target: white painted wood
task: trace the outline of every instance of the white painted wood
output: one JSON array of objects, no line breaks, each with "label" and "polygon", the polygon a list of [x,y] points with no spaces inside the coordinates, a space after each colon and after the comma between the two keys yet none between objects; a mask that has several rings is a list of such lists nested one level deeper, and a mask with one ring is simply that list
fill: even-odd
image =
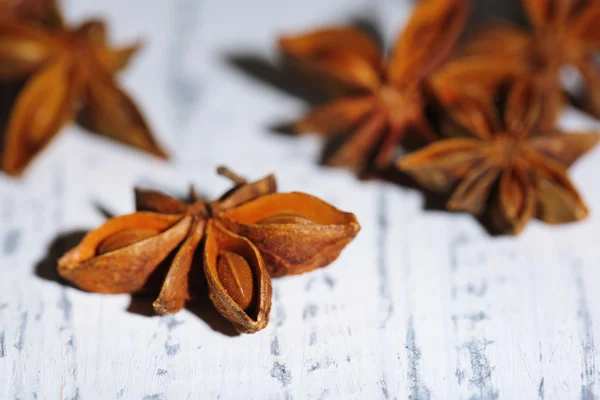
[{"label": "white painted wood", "polygon": [[[174,153],[173,164],[162,163],[71,126],[39,157],[22,180],[0,177],[0,399],[113,399],[194,399],[198,398],[245,399],[407,398],[414,399],[593,399],[599,395],[597,363],[600,319],[599,268],[600,188],[597,184],[600,156],[598,148],[571,170],[593,212],[588,221],[556,228],[533,221],[519,238],[492,238],[468,215],[425,210],[423,197],[416,191],[384,183],[357,181],[347,172],[316,166],[322,143],[316,138],[289,138],[270,133],[269,126],[297,115],[308,107],[302,100],[242,70],[230,60],[246,54],[268,66],[276,60],[273,39],[279,34],[366,15],[381,24],[385,39],[392,40],[398,26],[407,20],[410,0],[339,0],[327,1],[257,0],[91,1],[69,0],[65,7],[72,22],[97,13],[107,18],[117,43],[144,37],[146,49],[123,75],[123,82],[146,111],[162,142]],[[51,247],[64,235],[100,224],[104,219],[99,207],[117,215],[133,210],[132,185],[143,184],[182,194],[191,182],[209,195],[218,195],[229,184],[214,174],[215,165],[224,163],[253,179],[277,171],[281,189],[307,191],[359,216],[363,231],[334,264],[322,271],[275,280],[271,325],[256,335],[232,336],[227,324],[198,304],[171,317],[143,316],[150,301],[132,301],[129,296],[109,296],[82,292],[56,281],[53,261],[64,249]],[[574,130],[599,124],[571,110],[562,122]]]}]

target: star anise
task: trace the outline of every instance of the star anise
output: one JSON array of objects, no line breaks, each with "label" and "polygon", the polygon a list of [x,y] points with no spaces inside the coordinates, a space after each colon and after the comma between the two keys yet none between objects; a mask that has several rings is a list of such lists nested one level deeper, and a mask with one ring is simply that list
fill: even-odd
[{"label": "star anise", "polygon": [[413,15],[395,44],[390,59],[385,59],[378,44],[366,33],[351,27],[340,27],[328,28],[297,36],[283,36],[279,42],[281,50],[302,73],[318,83],[338,98],[315,109],[307,116],[296,123],[294,128],[298,133],[315,132],[327,136],[338,134],[348,134],[347,141],[326,161],[332,165],[342,165],[364,170],[373,166],[377,169],[383,169],[392,163],[398,145],[409,130],[417,132],[429,142],[436,137],[424,114],[427,97],[426,91],[428,78],[449,56],[461,33],[468,13],[469,0],[423,0],[417,4]]},{"label": "star anise", "polygon": [[[442,108],[458,106],[464,101],[468,103],[475,98],[482,102],[488,102],[495,97],[500,90],[516,80],[524,76],[533,76],[533,68],[521,58],[511,57],[515,47],[521,46],[522,42],[517,38],[509,39],[504,37],[500,39],[503,35],[504,30],[500,27],[496,26],[492,32],[486,32],[486,37],[489,41],[489,47],[482,44],[478,45],[486,51],[474,51],[469,48],[473,43],[460,51],[457,57],[447,62],[431,76],[429,82]],[[483,38],[478,40],[483,42]]]},{"label": "star anise", "polygon": [[196,200],[188,204],[156,191],[136,190],[136,201],[138,212],[112,219],[86,235],[78,246],[66,253],[58,262],[59,274],[85,290],[104,293],[133,293],[142,289],[150,276],[169,255],[173,253],[159,296],[153,305],[157,314],[168,314],[178,312],[190,297],[190,285],[201,286],[198,282],[190,282],[194,272],[203,267],[210,297],[217,310],[241,332],[252,333],[267,326],[271,303],[271,276],[298,274],[326,266],[337,258],[342,250],[356,235],[360,228],[355,216],[341,211],[315,197],[302,193],[277,193],[274,175],[250,184],[227,169],[221,168],[217,171],[233,180],[235,187],[215,201]]},{"label": "star anise", "polygon": [[[478,87],[486,87],[492,91],[507,79],[528,79],[538,87],[538,91],[543,92],[542,113],[540,121],[544,128],[553,127],[565,102],[564,89],[561,82],[560,74],[564,66],[573,66],[578,70],[585,83],[583,100],[586,110],[600,117],[600,70],[597,64],[597,53],[600,49],[600,31],[597,26],[600,19],[600,1],[594,0],[521,0],[533,26],[530,31],[506,24],[493,27],[478,34],[466,47],[464,57],[448,70],[443,72],[446,83],[454,80],[457,93]],[[478,74],[474,74],[468,67],[477,64],[481,67]]]},{"label": "star anise", "polygon": [[493,107],[475,100],[450,114],[452,132],[463,136],[439,141],[401,159],[398,164],[400,169],[408,173],[427,189],[452,194],[447,203],[448,209],[466,211],[478,215],[488,211],[492,223],[498,231],[511,234],[518,234],[530,219],[536,217],[548,223],[557,224],[584,219],[588,214],[588,210],[566,173],[567,168],[597,143],[598,135],[594,133],[577,133],[565,134],[557,130],[545,131],[539,129],[538,121],[541,115],[541,99],[535,85],[526,80],[517,82],[509,92],[505,104],[503,124],[498,121]]},{"label": "star anise", "polygon": [[[115,80],[115,75],[127,65],[132,55],[136,52],[138,45],[115,49],[107,44],[105,23],[98,20],[89,20],[74,28],[61,25],[54,28],[43,25],[37,25],[19,20],[0,21],[0,80],[17,80],[29,77],[15,102],[8,122],[1,168],[6,172],[15,175],[21,173],[35,155],[44,148],[59,131],[63,125],[75,119],[80,110],[94,131],[160,157],[167,158],[165,154],[154,140],[144,118],[130,97],[122,91]],[[61,24],[62,18],[58,12],[55,22]]]},{"label": "star anise", "polygon": [[38,21],[44,21],[51,15],[54,5],[54,0],[0,0],[0,20],[7,19],[22,19]]}]

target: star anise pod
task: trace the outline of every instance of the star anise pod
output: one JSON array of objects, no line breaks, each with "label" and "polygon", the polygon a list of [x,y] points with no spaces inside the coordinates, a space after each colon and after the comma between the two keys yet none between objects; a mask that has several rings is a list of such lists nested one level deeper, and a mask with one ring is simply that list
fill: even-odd
[{"label": "star anise pod", "polygon": [[54,0],[0,0],[0,20],[11,19],[22,19],[43,22],[49,20],[52,15],[54,7],[55,7]]},{"label": "star anise pod", "polygon": [[236,186],[215,201],[196,200],[188,204],[156,191],[136,190],[136,200],[138,212],[112,219],[86,235],[78,246],[66,253],[57,263],[60,275],[85,290],[104,293],[133,293],[142,289],[150,276],[169,255],[173,254],[159,295],[153,306],[157,314],[168,314],[178,312],[190,297],[189,285],[202,286],[196,282],[190,282],[194,269],[203,268],[210,297],[217,310],[241,332],[252,333],[267,326],[271,304],[271,276],[298,274],[326,266],[337,258],[342,250],[356,235],[360,228],[355,216],[341,211],[317,198],[303,193],[276,193],[276,183],[273,175],[253,183],[248,183],[227,169],[219,168],[219,173],[232,179]]},{"label": "star anise pod", "polygon": [[309,115],[295,123],[294,130],[300,133],[316,132],[322,135],[348,134],[347,141],[326,161],[332,165],[349,166],[359,170],[387,168],[393,160],[397,147],[409,130],[417,132],[429,142],[437,138],[424,113],[427,97],[428,78],[450,55],[462,31],[469,8],[469,0],[422,0],[416,6],[414,13],[393,47],[392,55],[386,59],[377,43],[366,33],[351,27],[336,27],[323,29],[297,36],[283,36],[279,42],[280,48],[298,70],[310,79],[315,81],[337,97],[332,101],[313,110]]},{"label": "star anise pod", "polygon": [[[560,73],[564,66],[576,67],[584,81],[584,96],[583,100],[586,110],[600,117],[600,70],[597,64],[597,53],[600,49],[600,32],[597,27],[600,16],[600,0],[522,0],[532,26],[530,31],[506,24],[493,27],[480,33],[465,47],[465,57],[461,58],[451,70],[444,71],[446,82],[454,80],[457,93],[469,88],[480,87],[497,88],[507,78],[514,79],[528,79],[538,87],[538,91],[543,92],[541,117],[539,122],[545,128],[553,127],[565,102],[564,89],[561,82]],[[473,74],[467,67],[478,62],[481,68],[478,74]],[[456,79],[459,74],[465,79]]]},{"label": "star anise pod", "polygon": [[487,51],[474,51],[467,46],[453,59],[446,63],[430,77],[430,85],[442,107],[460,106],[463,101],[469,102],[475,98],[482,102],[488,102],[497,95],[500,90],[521,77],[533,75],[533,67],[521,59],[511,56],[522,43],[518,38],[509,39],[503,36],[504,31],[502,27],[496,26],[493,31],[486,31],[485,35],[489,42],[489,46],[479,45]]},{"label": "star anise pod", "polygon": [[[117,84],[114,76],[127,65],[132,55],[136,52],[138,45],[121,48],[110,47],[107,42],[105,23],[98,20],[89,20],[74,28],[61,25],[55,28],[18,20],[0,21],[0,80],[18,80],[29,77],[14,104],[7,127],[1,168],[6,172],[15,175],[21,173],[35,155],[44,148],[59,131],[63,125],[75,119],[80,110],[94,131],[160,157],[167,158],[165,154],[155,141],[141,113],[133,101]],[[58,13],[55,22],[61,24],[62,18]]]},{"label": "star anise pod", "polygon": [[575,133],[565,134],[557,130],[547,131],[540,130],[538,122],[541,110],[541,96],[534,85],[526,80],[517,82],[509,92],[505,103],[503,123],[499,122],[493,107],[475,100],[459,109],[454,110],[446,127],[456,135],[462,132],[463,136],[439,141],[404,157],[398,163],[400,169],[414,177],[419,184],[431,190],[452,194],[447,203],[448,209],[466,211],[479,216],[488,210],[491,222],[500,233],[518,234],[530,219],[536,217],[548,223],[558,224],[584,219],[588,214],[587,208],[565,172],[567,168],[597,143],[599,136],[595,133]]}]

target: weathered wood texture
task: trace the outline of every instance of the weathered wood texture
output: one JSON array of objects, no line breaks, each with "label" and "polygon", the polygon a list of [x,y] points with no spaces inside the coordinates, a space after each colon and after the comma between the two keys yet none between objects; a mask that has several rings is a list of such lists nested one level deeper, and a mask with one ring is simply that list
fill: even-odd
[{"label": "weathered wood texture", "polygon": [[[65,6],[71,20],[97,14],[107,17],[117,42],[144,37],[148,46],[122,78],[124,85],[136,96],[162,141],[174,154],[173,164],[162,164],[72,126],[38,159],[21,181],[0,175],[0,398],[125,399],[276,399],[376,398],[451,399],[592,399],[600,394],[596,364],[600,327],[600,246],[600,189],[597,172],[600,168],[600,148],[572,168],[572,175],[594,212],[586,222],[555,228],[534,221],[519,238],[491,238],[471,216],[429,209],[417,191],[385,183],[359,182],[346,172],[316,166],[322,143],[313,137],[291,138],[273,133],[271,127],[306,110],[303,85],[282,75],[275,66],[274,37],[282,32],[306,29],[317,24],[364,18],[377,22],[388,41],[408,16],[411,1],[176,0],[70,1]],[[306,190],[358,215],[363,227],[358,237],[329,268],[302,276],[275,280],[271,326],[256,335],[232,336],[229,327],[201,301],[173,317],[148,316],[150,300],[85,293],[56,280],[54,259],[77,238],[77,233],[103,222],[105,213],[127,213],[133,209],[132,186],[140,183],[183,194],[190,183],[213,196],[229,185],[214,174],[215,165],[225,163],[252,178],[276,171],[283,190]],[[579,128],[599,126],[573,110],[564,117],[565,126]]]}]

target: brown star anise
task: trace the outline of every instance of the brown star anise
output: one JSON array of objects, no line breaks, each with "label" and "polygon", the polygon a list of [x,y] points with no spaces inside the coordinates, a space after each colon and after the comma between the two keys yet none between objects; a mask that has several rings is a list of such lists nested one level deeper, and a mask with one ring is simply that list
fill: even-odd
[{"label": "brown star anise", "polygon": [[[7,127],[1,169],[10,174],[17,175],[24,169],[35,155],[44,148],[66,123],[72,121],[80,110],[94,130],[102,134],[160,157],[167,157],[154,140],[142,115],[132,100],[120,89],[115,80],[115,75],[127,65],[132,55],[136,52],[138,45],[117,49],[107,46],[106,27],[102,21],[90,20],[75,28],[60,26],[53,28],[18,20],[0,21],[0,80],[18,80],[30,76],[15,101]],[[62,18],[58,12],[55,22],[61,24]]]},{"label": "brown star anise", "polygon": [[52,14],[54,5],[54,0],[0,0],[0,20],[7,19],[23,19],[37,21],[44,21]]},{"label": "brown star anise", "polygon": [[428,78],[449,56],[462,31],[469,8],[469,0],[423,0],[417,4],[413,16],[395,44],[390,58],[386,60],[376,42],[368,34],[350,27],[328,28],[297,36],[284,36],[279,40],[280,49],[301,72],[338,97],[330,102],[317,108],[295,124],[295,132],[316,132],[323,135],[346,134],[353,131],[346,141],[327,161],[330,165],[342,165],[364,170],[372,166],[382,169],[392,164],[398,143],[402,141],[408,129],[415,130],[430,142],[436,137],[424,114]]},{"label": "brown star anise", "polygon": [[[565,97],[560,76],[561,69],[566,66],[572,66],[576,68],[585,82],[583,102],[587,110],[600,117],[600,70],[597,64],[597,53],[600,49],[600,31],[597,26],[600,19],[600,0],[521,0],[533,26],[531,32],[506,24],[487,29],[477,35],[466,47],[464,54],[454,65],[450,63],[447,70],[441,72],[439,79],[447,82],[454,81],[456,92],[460,94],[478,87],[482,87],[493,90],[508,79],[529,79],[543,94],[540,122],[545,129],[553,127],[564,104]],[[468,68],[476,65],[480,66],[479,72]]]},{"label": "brown star anise", "polygon": [[[232,179],[236,186],[216,201],[197,200],[187,204],[156,191],[136,190],[136,200],[138,212],[112,219],[86,235],[78,246],[66,253],[58,262],[59,274],[85,290],[104,293],[133,293],[142,289],[150,276],[165,259],[170,263],[158,298],[153,305],[157,314],[167,314],[179,311],[190,296],[190,285],[201,286],[198,282],[191,282],[194,270],[203,268],[210,297],[217,310],[241,332],[252,333],[267,326],[271,302],[271,276],[298,274],[326,266],[337,258],[342,250],[356,235],[360,228],[355,216],[341,211],[317,198],[303,193],[277,193],[274,175],[250,184],[224,167],[217,172]],[[172,252],[175,258],[166,259]]]},{"label": "brown star anise", "polygon": [[518,234],[530,219],[536,217],[550,224],[565,223],[586,218],[588,211],[579,194],[566,174],[567,168],[597,143],[598,135],[594,133],[578,133],[564,134],[556,130],[544,131],[537,128],[541,110],[541,100],[535,86],[528,80],[517,82],[510,91],[505,104],[503,125],[498,122],[493,108],[474,99],[469,106],[464,105],[450,116],[451,124],[446,125],[455,134],[464,134],[464,136],[439,141],[401,159],[398,164],[400,169],[408,173],[427,189],[443,192],[453,192],[447,204],[448,209],[466,211],[478,215],[487,210],[496,229],[503,233]]}]

